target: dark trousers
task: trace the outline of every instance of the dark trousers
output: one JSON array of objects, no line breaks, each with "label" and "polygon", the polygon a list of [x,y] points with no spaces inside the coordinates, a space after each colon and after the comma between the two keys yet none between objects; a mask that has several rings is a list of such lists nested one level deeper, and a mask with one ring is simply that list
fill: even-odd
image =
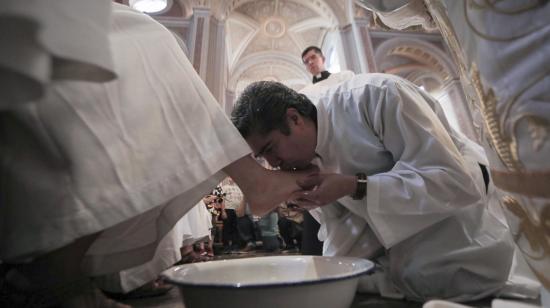
[{"label": "dark trousers", "polygon": [[256,228],[254,223],[250,217],[249,215],[245,215],[245,216],[237,218],[238,232],[241,240],[246,243],[255,243],[260,237],[256,235],[256,232],[257,228]]},{"label": "dark trousers", "polygon": [[240,244],[239,239],[239,235],[237,225],[237,216],[235,210],[231,209],[225,209],[227,215],[227,219],[222,219],[223,223],[222,241],[225,248],[229,248],[231,243],[231,248],[238,248]]},{"label": "dark trousers", "polygon": [[323,242],[319,241],[317,236],[320,226],[320,225],[311,215],[307,210],[304,214],[304,218],[302,236],[302,245],[301,250],[302,254],[307,255],[322,255]]}]

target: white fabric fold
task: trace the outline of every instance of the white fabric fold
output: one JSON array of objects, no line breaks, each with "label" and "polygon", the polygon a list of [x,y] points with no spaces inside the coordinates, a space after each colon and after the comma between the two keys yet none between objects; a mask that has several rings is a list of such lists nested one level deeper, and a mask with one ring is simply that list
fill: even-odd
[{"label": "white fabric fold", "polygon": [[[0,112],[0,198],[3,204],[0,208],[0,259],[12,262],[21,261],[66,245],[79,237],[103,231],[87,253],[84,266],[91,275],[105,274],[141,264],[151,259],[159,242],[178,220],[224,177],[222,168],[250,153],[250,149],[208,90],[176,42],[171,32],[146,15],[114,3],[113,19],[108,45],[112,52],[115,69],[120,78],[105,84],[77,81],[52,81],[43,99]],[[169,202],[177,197],[186,202]]]},{"label": "white fabric fold", "polygon": [[[189,210],[163,238],[156,249],[152,260],[135,267],[123,270],[119,272],[103,276],[96,277],[94,280],[95,284],[103,290],[118,293],[127,293],[156,279],[160,272],[169,268],[182,258],[180,248],[186,245],[190,245],[210,235],[211,220],[205,220],[209,218],[204,212],[208,213],[202,200]],[[180,202],[187,203],[180,198],[176,198],[172,202],[176,203]]]},{"label": "white fabric fold", "polygon": [[328,78],[313,84],[311,84],[301,89],[299,92],[307,96],[314,96],[331,87],[341,83],[352,78],[355,74],[354,72],[347,70],[339,72],[330,74]]},{"label": "white fabric fold", "polygon": [[0,109],[11,108],[16,104],[39,99],[47,92],[45,88],[52,80],[63,79],[102,82],[110,81],[116,77],[109,46],[108,35],[111,24],[111,1],[107,0],[88,1],[84,0],[47,0],[33,1],[3,0],[0,9],[0,46]]}]

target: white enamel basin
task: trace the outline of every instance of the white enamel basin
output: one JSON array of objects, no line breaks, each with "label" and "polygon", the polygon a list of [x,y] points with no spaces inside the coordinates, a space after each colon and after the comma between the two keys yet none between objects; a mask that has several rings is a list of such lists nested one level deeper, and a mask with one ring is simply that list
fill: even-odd
[{"label": "white enamel basin", "polygon": [[359,277],[371,271],[374,263],[364,259],[344,257],[296,256],[271,256],[265,257],[225,260],[190,264],[174,267],[166,271],[162,275],[167,282],[177,285],[181,290],[186,308],[232,307],[239,308],[323,308],[348,308],[352,303],[356,290]]}]

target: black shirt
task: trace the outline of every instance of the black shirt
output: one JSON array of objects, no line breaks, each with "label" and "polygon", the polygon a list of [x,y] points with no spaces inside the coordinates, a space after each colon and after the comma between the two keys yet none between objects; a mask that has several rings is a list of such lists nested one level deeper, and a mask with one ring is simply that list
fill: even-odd
[{"label": "black shirt", "polygon": [[313,81],[312,79],[313,84],[314,84],[320,81],[327,79],[330,75],[331,73],[325,70],[321,72],[321,75],[318,79],[317,76],[313,76]]}]

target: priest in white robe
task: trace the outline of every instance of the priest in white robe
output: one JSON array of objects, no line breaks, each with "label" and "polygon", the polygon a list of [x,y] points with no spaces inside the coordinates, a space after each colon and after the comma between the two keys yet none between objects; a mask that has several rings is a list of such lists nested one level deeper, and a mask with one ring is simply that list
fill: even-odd
[{"label": "priest in white robe", "polygon": [[[308,190],[295,194],[296,202],[305,207],[321,206],[314,211],[321,224],[320,239],[324,241],[324,255],[340,255],[370,258],[379,264],[379,272],[363,281],[359,290],[378,292],[385,296],[404,297],[420,301],[432,298],[445,298],[457,301],[467,301],[497,294],[509,287],[514,248],[507,226],[488,205],[487,186],[479,163],[485,163],[483,154],[475,144],[450,129],[437,102],[429,95],[412,84],[395,76],[380,74],[358,75],[336,86],[305,96],[275,82],[258,82],[244,90],[232,115],[232,120],[252,148],[256,156],[263,156],[273,166],[288,170],[300,169],[313,162],[319,166],[322,173],[302,183]],[[268,210],[257,207],[256,212]]]},{"label": "priest in white robe", "polygon": [[110,1],[46,1],[42,4],[11,0],[0,6],[0,23],[6,26],[0,37],[9,47],[0,51],[0,78],[1,84],[0,105],[0,259],[2,270],[1,294],[9,307],[44,306],[80,307],[99,302],[102,307],[111,305],[89,281],[88,276],[101,276],[143,264],[153,259],[159,244],[174,227],[180,218],[225,176],[230,175],[254,203],[279,204],[299,188],[295,183],[296,175],[262,168],[249,156],[250,149],[229,120],[187,59],[170,31],[146,15]]}]

